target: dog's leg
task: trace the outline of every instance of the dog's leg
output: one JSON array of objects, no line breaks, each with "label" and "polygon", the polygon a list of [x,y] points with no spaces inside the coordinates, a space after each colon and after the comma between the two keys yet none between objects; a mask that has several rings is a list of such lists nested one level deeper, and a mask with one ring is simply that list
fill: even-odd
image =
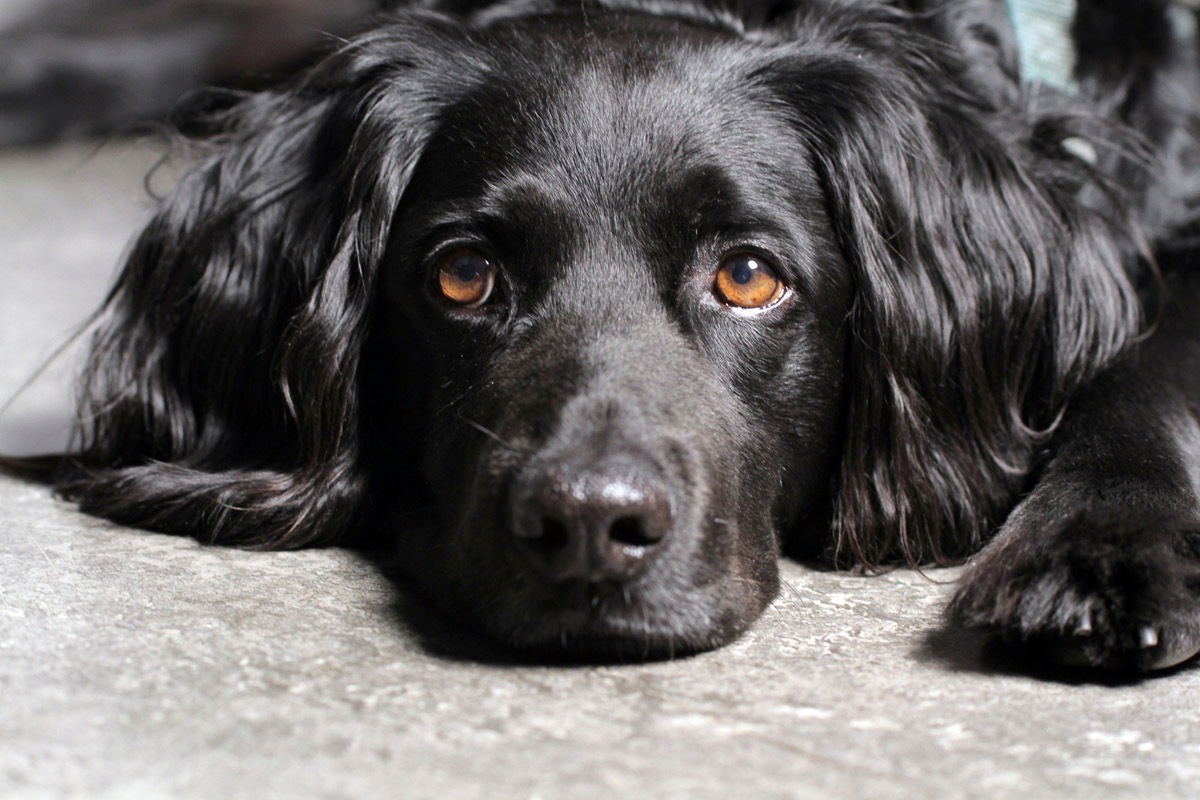
[{"label": "dog's leg", "polygon": [[1030,494],[1019,504],[993,541],[969,565],[949,609],[959,624],[990,629],[1004,638],[1042,649],[1042,656],[1065,664],[1148,671],[1175,665],[1200,652],[1200,326],[1200,277],[1177,277],[1170,282],[1171,304],[1159,330],[1073,401],[1054,440],[1054,452]]}]

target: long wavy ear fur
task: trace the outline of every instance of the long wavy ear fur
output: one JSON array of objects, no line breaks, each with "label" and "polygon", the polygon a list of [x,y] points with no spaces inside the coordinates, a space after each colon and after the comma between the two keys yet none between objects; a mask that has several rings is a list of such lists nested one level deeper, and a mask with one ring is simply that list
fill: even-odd
[{"label": "long wavy ear fur", "polygon": [[823,51],[812,42],[783,64],[771,81],[795,112],[795,124],[812,148],[839,240],[852,270],[856,293],[849,319],[848,410],[843,459],[833,492],[833,545],[837,559],[873,566],[887,561],[948,562],[972,552],[998,524],[1027,479],[1037,447],[1052,429],[1072,391],[1115,356],[1139,330],[1139,304],[1121,255],[1129,247],[1113,233],[1115,209],[1087,209],[1074,195],[1082,183],[1098,178],[1061,148],[1061,139],[1072,135],[1070,119],[1038,119],[1024,107],[997,107],[997,96],[979,98],[953,48],[912,32],[918,26],[899,12],[882,9],[873,15],[860,10],[841,19],[824,9],[820,29],[833,45]]},{"label": "long wavy ear fur", "polygon": [[286,548],[343,540],[365,513],[364,479],[358,461],[358,368],[376,275],[394,210],[431,121],[430,97],[448,97],[450,76],[437,68],[453,34],[431,17],[420,22],[385,27],[351,43],[286,89],[246,97],[209,123],[208,155],[186,173],[137,240],[100,315],[81,391],[82,452],[62,468],[59,488],[86,511],[145,528],[188,534],[205,541],[263,548]]}]

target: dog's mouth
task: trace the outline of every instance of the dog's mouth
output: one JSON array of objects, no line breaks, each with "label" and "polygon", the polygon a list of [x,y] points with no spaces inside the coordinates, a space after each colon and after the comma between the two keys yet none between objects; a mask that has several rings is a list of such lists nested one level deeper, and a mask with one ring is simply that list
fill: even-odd
[{"label": "dog's mouth", "polygon": [[649,659],[663,652],[689,652],[696,648],[670,626],[670,621],[641,599],[641,591],[612,581],[590,582],[579,580],[553,587],[553,599],[543,613],[529,618],[509,634],[509,642],[516,647],[550,654],[573,653],[590,656],[611,655]]},{"label": "dog's mouth", "polygon": [[699,593],[689,593],[691,597],[673,598],[660,584],[573,580],[552,586],[542,586],[532,593],[521,617],[498,618],[492,621],[505,623],[501,629],[488,631],[492,638],[501,638],[509,647],[549,659],[576,658],[589,660],[642,661],[670,659],[711,649],[727,642],[744,628],[732,613],[722,610]]}]

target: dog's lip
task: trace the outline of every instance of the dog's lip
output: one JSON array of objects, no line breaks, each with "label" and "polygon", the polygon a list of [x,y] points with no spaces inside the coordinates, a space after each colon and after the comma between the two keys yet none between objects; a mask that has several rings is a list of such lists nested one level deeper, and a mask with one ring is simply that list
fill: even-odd
[{"label": "dog's lip", "polygon": [[586,655],[590,657],[612,657],[650,659],[690,653],[716,646],[706,640],[706,631],[688,631],[680,624],[681,620],[668,611],[674,606],[654,601],[635,585],[578,581],[568,586],[544,588],[537,614],[515,630],[505,632],[505,638],[514,647],[537,652]]},{"label": "dog's lip", "polygon": [[595,615],[580,609],[561,609],[539,617],[536,623],[509,635],[506,640],[515,648],[544,653],[585,655],[589,657],[611,657],[653,659],[696,652],[714,646],[696,632],[683,631],[655,615],[648,615],[636,609],[626,614]]}]

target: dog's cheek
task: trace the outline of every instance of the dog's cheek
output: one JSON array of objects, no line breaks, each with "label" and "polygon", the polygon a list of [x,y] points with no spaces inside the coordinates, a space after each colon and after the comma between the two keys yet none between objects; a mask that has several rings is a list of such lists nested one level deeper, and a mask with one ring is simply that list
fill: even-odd
[{"label": "dog's cheek", "polygon": [[[728,501],[737,504],[737,517],[744,521],[766,518],[760,525],[771,529],[774,543],[791,552],[798,530],[805,539],[823,540],[827,535],[828,495],[838,461],[845,393],[844,381],[846,336],[843,308],[848,304],[846,287],[832,282],[828,289],[799,303],[789,316],[775,321],[773,325],[736,336],[718,330],[709,334],[705,344],[724,380],[734,387],[748,428],[739,435],[738,450],[754,454],[743,469],[747,476],[737,497]],[[757,533],[761,526],[749,526]]]},{"label": "dog's cheek", "polygon": [[789,354],[783,376],[764,393],[776,410],[780,442],[779,460],[781,473],[786,476],[779,500],[778,522],[784,549],[792,555],[806,555],[823,547],[828,537],[829,501],[839,462],[848,386],[845,381],[845,330],[840,327],[814,327],[807,335],[799,338]]},{"label": "dog's cheek", "polygon": [[488,526],[497,518],[493,508],[480,506],[479,476],[473,467],[485,458],[490,439],[480,431],[489,424],[479,407],[477,386],[485,383],[487,352],[464,337],[448,336],[445,328],[432,324],[411,288],[401,285],[386,296],[367,347],[368,355],[363,373],[364,450],[371,462],[375,501],[389,537],[394,542],[398,569],[408,575],[434,603],[463,622],[469,622],[482,564],[495,563],[495,554],[485,549],[494,538]]},{"label": "dog's cheek", "polygon": [[525,607],[525,579],[512,565],[506,542],[506,517],[502,485],[490,465],[510,458],[512,453],[481,432],[491,421],[480,423],[478,429],[462,422],[480,415],[479,405],[460,398],[451,411],[440,405],[427,425],[419,473],[432,504],[415,515],[404,515],[397,523],[397,556],[402,568],[433,603],[463,625],[502,641],[523,620],[508,609]]},{"label": "dog's cheek", "polygon": [[727,617],[722,624],[740,632],[749,626],[775,597],[779,589],[779,547],[774,509],[781,486],[774,446],[763,448],[764,438],[754,433],[737,448],[737,466],[730,466],[738,476],[713,502],[714,509],[725,509],[713,519],[724,521],[712,527],[709,540],[723,540],[731,555],[726,561],[728,571],[716,589],[724,592]]}]

